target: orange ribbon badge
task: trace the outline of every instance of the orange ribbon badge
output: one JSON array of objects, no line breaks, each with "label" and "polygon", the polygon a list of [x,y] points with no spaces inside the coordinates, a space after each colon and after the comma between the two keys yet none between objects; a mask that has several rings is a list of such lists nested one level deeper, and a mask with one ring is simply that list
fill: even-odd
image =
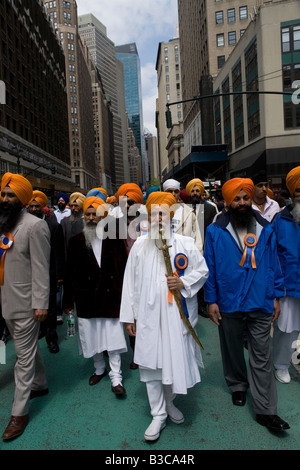
[{"label": "orange ribbon badge", "polygon": [[12,246],[13,242],[13,236],[9,233],[7,233],[0,236],[0,285],[3,285],[4,275],[4,261],[7,248],[8,249]]},{"label": "orange ribbon badge", "polygon": [[254,247],[255,247],[257,243],[257,238],[255,234],[249,233],[244,237],[245,249],[242,258],[240,262],[240,266],[243,266],[247,268],[251,268],[251,266],[254,270],[256,268],[256,264],[254,252]]}]

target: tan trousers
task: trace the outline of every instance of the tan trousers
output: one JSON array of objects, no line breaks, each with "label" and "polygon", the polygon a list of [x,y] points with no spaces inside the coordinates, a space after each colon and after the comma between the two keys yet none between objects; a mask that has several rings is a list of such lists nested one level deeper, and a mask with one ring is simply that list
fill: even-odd
[{"label": "tan trousers", "polygon": [[28,414],[29,408],[30,393],[32,389],[38,390],[47,388],[47,381],[45,373],[44,363],[38,342],[39,329],[40,325],[39,322],[35,322],[33,318],[27,318],[12,320],[6,320],[6,323],[14,342],[17,358],[14,370],[15,380],[15,391],[12,412],[12,416],[23,416]]}]

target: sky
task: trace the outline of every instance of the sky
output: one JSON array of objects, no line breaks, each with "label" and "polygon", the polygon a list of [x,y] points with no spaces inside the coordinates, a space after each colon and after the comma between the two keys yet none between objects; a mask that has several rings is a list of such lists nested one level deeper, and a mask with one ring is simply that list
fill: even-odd
[{"label": "sky", "polygon": [[153,135],[157,134],[155,126],[155,103],[157,96],[157,79],[155,66],[157,57],[158,47],[160,42],[166,42],[175,37],[178,20],[177,0],[76,0],[78,9],[78,15],[92,13],[106,27],[108,38],[112,40],[116,46],[131,43],[136,43],[141,65],[141,72],[143,103],[143,112],[144,128],[148,129]]}]

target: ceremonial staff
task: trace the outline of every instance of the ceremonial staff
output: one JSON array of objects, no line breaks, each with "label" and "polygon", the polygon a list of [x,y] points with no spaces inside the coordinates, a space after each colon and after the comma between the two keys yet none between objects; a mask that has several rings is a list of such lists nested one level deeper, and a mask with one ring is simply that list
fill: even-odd
[{"label": "ceremonial staff", "polygon": [[[200,347],[202,349],[204,349],[198,337],[189,320],[186,316],[184,310],[179,290],[174,290],[173,292],[175,300],[179,310],[180,315],[187,329],[193,338]],[[166,240],[163,235],[163,231],[160,227],[159,232],[161,237],[162,245],[159,249],[162,250],[165,263],[168,276],[173,276],[173,270],[170,258],[169,249],[170,246],[168,246]]]}]

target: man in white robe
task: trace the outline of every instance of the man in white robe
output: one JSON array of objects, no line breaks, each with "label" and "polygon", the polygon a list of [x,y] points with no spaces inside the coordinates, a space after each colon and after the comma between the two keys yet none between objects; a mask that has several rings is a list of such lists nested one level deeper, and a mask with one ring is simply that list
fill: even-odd
[{"label": "man in white robe", "polygon": [[[185,327],[175,301],[170,293],[177,289],[185,299],[191,325],[195,328],[198,318],[197,293],[208,277],[208,270],[205,261],[192,238],[174,234],[170,229],[170,224],[173,213],[169,208],[177,203],[173,195],[165,192],[156,192],[149,195],[146,205],[150,222],[149,234],[137,239],[130,252],[125,271],[123,285],[120,318],[128,334],[136,337],[134,361],[139,365],[141,382],[145,382],[152,416],[152,421],[144,436],[146,440],[151,441],[158,439],[161,430],[165,427],[167,416],[178,425],[184,421],[184,415],[172,404],[176,394],[187,394],[187,390],[201,381],[199,367],[203,367],[201,352],[199,346]],[[162,244],[158,237],[158,227],[163,227],[169,248],[170,258],[175,273],[174,257],[179,253],[187,256],[188,264],[182,276],[167,276],[163,253],[159,248]]]}]

